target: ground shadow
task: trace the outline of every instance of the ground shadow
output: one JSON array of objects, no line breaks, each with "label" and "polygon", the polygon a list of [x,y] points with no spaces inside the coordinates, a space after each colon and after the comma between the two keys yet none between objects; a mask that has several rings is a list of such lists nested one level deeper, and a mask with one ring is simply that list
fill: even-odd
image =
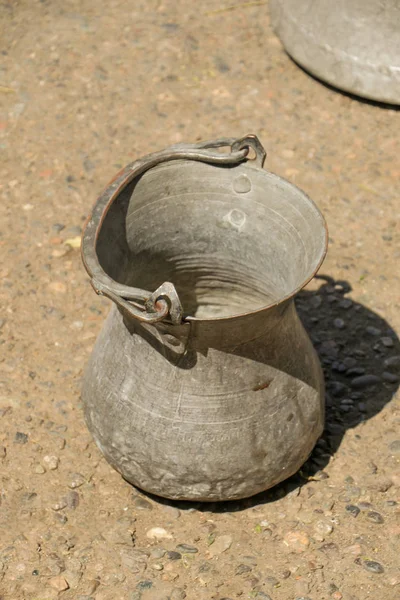
[{"label": "ground shadow", "polygon": [[310,478],[324,478],[324,469],[339,448],[346,430],[357,427],[360,423],[375,416],[392,398],[399,386],[400,362],[400,341],[396,333],[386,321],[365,306],[352,300],[348,295],[352,288],[347,281],[334,281],[330,276],[316,276],[321,285],[316,291],[301,291],[296,298],[296,306],[301,319],[319,355],[324,372],[326,385],[326,415],[324,432],[308,460],[297,474],[272,489],[245,500],[228,502],[203,503],[171,501],[148,495],[157,502],[176,506],[182,510],[195,508],[201,511],[228,512],[240,511],[259,504],[270,502],[283,497],[293,489],[307,484]]}]

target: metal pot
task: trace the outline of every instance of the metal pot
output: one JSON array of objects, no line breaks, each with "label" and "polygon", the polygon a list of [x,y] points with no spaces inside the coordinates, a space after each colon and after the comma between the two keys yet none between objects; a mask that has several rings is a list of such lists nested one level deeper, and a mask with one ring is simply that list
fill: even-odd
[{"label": "metal pot", "polygon": [[398,0],[300,0],[270,0],[270,8],[272,24],[287,51],[299,64],[321,79],[343,90],[373,100],[396,104],[400,104],[400,4]]},{"label": "metal pot", "polygon": [[[244,498],[271,487],[294,473],[306,460],[323,429],[324,385],[318,358],[296,312],[292,298],[318,271],[326,252],[327,234],[323,217],[310,198],[283,179],[262,169],[266,153],[255,135],[238,140],[228,139],[193,145],[180,144],[141,159],[126,167],[101,195],[87,223],[82,242],[83,259],[94,289],[115,303],[96,342],[84,379],[83,398],[86,422],[105,458],[131,483],[151,493],[170,498],[208,501]],[[216,150],[227,145],[228,154]]]}]

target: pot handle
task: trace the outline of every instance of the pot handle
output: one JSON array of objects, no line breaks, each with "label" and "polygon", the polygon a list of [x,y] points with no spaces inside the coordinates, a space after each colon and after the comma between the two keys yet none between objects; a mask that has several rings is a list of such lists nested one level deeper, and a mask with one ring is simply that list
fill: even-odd
[{"label": "pot handle", "polygon": [[[144,322],[155,323],[165,320],[177,324],[181,323],[183,318],[183,309],[174,285],[170,282],[165,282],[153,293],[119,283],[107,275],[101,266],[97,257],[96,246],[102,224],[110,208],[115,200],[132,180],[157,165],[172,160],[194,160],[212,164],[233,165],[250,159],[258,168],[263,166],[266,154],[264,149],[256,136],[251,134],[241,139],[225,138],[193,144],[177,144],[157,153],[151,154],[128,165],[118,173],[98,199],[87,221],[83,232],[81,249],[83,263],[91,279],[91,284],[97,294],[106,296],[118,305],[127,315]],[[231,149],[230,153],[213,152],[212,150],[227,146]],[[255,159],[247,158],[251,147],[255,153]]]}]

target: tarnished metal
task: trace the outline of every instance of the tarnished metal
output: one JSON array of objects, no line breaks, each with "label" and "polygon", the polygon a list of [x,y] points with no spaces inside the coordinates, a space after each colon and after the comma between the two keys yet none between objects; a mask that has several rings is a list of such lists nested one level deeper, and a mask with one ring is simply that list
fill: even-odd
[{"label": "tarnished metal", "polygon": [[[204,500],[223,500],[249,496],[274,485],[296,471],[307,458],[323,427],[323,380],[318,358],[295,312],[293,297],[316,273],[326,253],[327,234],[323,217],[309,198],[290,183],[262,169],[266,152],[255,135],[236,140],[226,139],[192,145],[180,144],[143,158],[124,169],[100,197],[87,223],[82,244],[83,259],[96,291],[115,302],[95,346],[84,378],[83,399],[87,424],[107,460],[130,482],[152,493],[172,498]],[[214,150],[228,145],[227,155]]]},{"label": "tarnished metal", "polygon": [[340,89],[373,100],[400,105],[400,0],[317,0],[270,0],[269,4],[272,24],[289,54],[303,67],[319,78]]}]

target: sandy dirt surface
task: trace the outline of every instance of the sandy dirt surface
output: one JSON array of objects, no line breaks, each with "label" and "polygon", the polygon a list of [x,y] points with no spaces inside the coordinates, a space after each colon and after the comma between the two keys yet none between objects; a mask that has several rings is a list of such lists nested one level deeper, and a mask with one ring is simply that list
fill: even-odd
[{"label": "sandy dirt surface", "polygon": [[[400,288],[398,112],[337,93],[308,76],[289,59],[270,28],[266,2],[161,1],[2,1],[0,15],[1,280],[0,351],[0,596],[2,600],[184,600],[329,600],[399,599],[400,593],[400,465],[400,409],[397,391],[400,372]],[[327,429],[303,471],[267,494],[234,504],[198,505],[160,502],[133,489],[105,462],[86,429],[80,399],[82,373],[110,304],[94,295],[81,263],[77,241],[84,221],[100,191],[121,167],[135,158],[177,142],[250,134],[257,133],[269,153],[265,167],[297,184],[315,200],[328,221],[331,245],[320,275],[298,299],[299,310],[323,363],[327,382]]]}]

